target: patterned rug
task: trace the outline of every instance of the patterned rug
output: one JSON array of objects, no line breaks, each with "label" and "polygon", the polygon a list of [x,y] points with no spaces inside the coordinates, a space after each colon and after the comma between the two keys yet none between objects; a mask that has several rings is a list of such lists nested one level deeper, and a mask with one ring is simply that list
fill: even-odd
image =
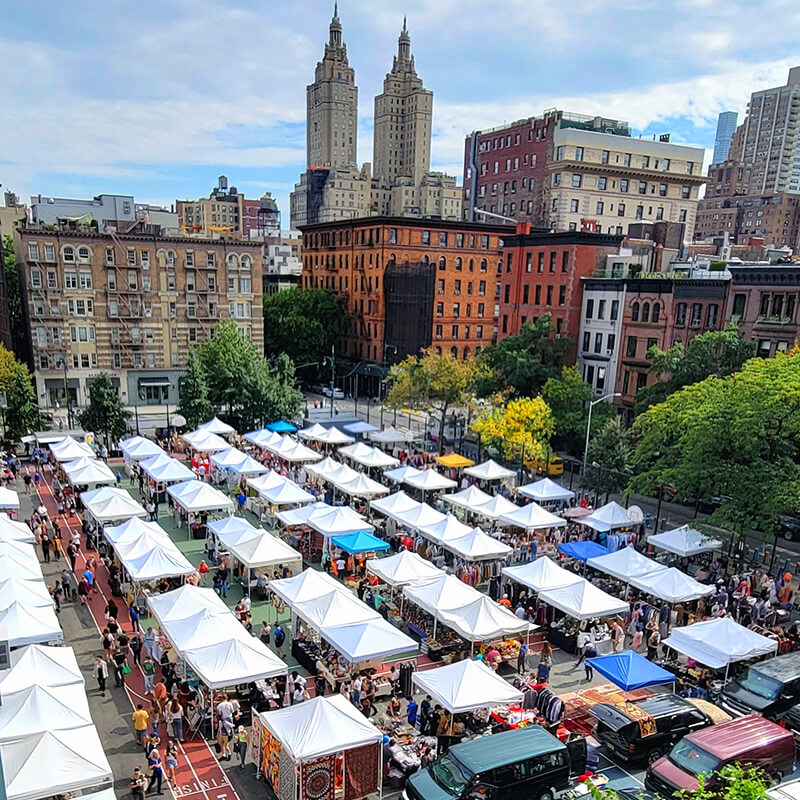
[{"label": "patterned rug", "polygon": [[334,800],[335,788],[335,756],[331,755],[302,764],[301,773],[301,800]]},{"label": "patterned rug", "polygon": [[279,767],[280,771],[279,782],[277,793],[279,800],[295,800],[296,796],[296,777],[294,761],[291,755],[284,749],[282,749],[279,758]]},{"label": "patterned rug", "polygon": [[380,767],[380,745],[376,743],[345,751],[344,764],[345,777],[344,796],[345,800],[355,800],[378,790]]}]

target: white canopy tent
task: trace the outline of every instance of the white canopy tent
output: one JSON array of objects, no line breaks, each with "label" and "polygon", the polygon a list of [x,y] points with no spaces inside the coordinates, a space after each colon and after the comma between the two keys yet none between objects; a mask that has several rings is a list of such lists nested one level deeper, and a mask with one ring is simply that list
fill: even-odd
[{"label": "white canopy tent", "polygon": [[492,500],[492,496],[477,487],[473,485],[463,490],[453,494],[446,494],[442,496],[442,500],[447,504],[469,509],[473,509],[489,502]]},{"label": "white canopy tent", "polygon": [[227,548],[233,557],[249,569],[254,569],[283,564],[287,564],[297,571],[302,568],[302,555],[283,540],[264,531],[256,529],[252,534],[240,533],[222,533],[218,535],[219,542]]},{"label": "white canopy tent", "polygon": [[166,484],[193,480],[196,476],[184,463],[164,453],[142,460],[139,465],[144,472],[156,483]]},{"label": "white canopy tent", "polygon": [[235,447],[228,447],[227,449],[215,452],[210,457],[210,463],[219,469],[223,469],[232,467],[236,464],[240,463],[247,458],[247,454]]},{"label": "white canopy tent", "polygon": [[366,561],[366,570],[375,575],[383,582],[391,586],[400,586],[439,577],[443,572],[431,563],[414,552],[406,550],[388,557],[370,559]]},{"label": "white canopy tent", "polygon": [[297,762],[309,761],[345,750],[382,742],[383,733],[370,722],[349,702],[340,693],[326,697],[316,697],[312,700],[259,715],[262,724],[281,743],[281,747]]},{"label": "white canopy tent", "polygon": [[166,455],[163,449],[155,443],[141,436],[135,436],[120,442],[120,447],[126,460],[133,461],[138,461],[161,455]]},{"label": "white canopy tent", "polygon": [[468,562],[473,562],[504,559],[512,552],[512,548],[487,534],[479,528],[475,528],[463,536],[442,541],[442,546]]},{"label": "white canopy tent", "polygon": [[378,615],[377,618],[363,622],[325,627],[319,633],[325,639],[353,665],[392,655],[417,651],[417,643]]},{"label": "white canopy tent", "polygon": [[686,557],[722,548],[723,544],[720,540],[715,539],[686,525],[676,529],[648,537],[647,543],[652,544],[655,548]]},{"label": "white canopy tent", "polygon": [[280,486],[288,480],[285,476],[273,470],[270,470],[249,480],[248,483],[248,488],[258,492],[262,490]]},{"label": "white canopy tent", "polygon": [[19,497],[17,492],[6,487],[0,487],[0,510],[19,510]]},{"label": "white canopy tent", "polygon": [[457,485],[455,481],[448,478],[442,475],[433,469],[426,469],[419,475],[412,475],[404,480],[405,484],[422,491],[435,491],[453,488]]},{"label": "white canopy tent", "polygon": [[435,617],[439,612],[452,610],[473,602],[479,593],[474,589],[452,575],[441,573],[441,575],[430,580],[413,583],[403,587],[403,593],[410,600]]},{"label": "white canopy tent", "polygon": [[473,513],[484,518],[494,521],[505,515],[515,512],[519,507],[507,499],[502,495],[497,494],[489,502],[472,509]]},{"label": "white canopy tent", "polygon": [[370,532],[374,531],[374,526],[348,507],[336,506],[330,511],[322,509],[310,515],[306,524],[327,538],[348,533],[353,533],[363,531]]},{"label": "white canopy tent", "polygon": [[306,440],[317,441],[319,436],[325,433],[327,429],[319,423],[315,423],[308,427],[298,431],[298,437]]},{"label": "white canopy tent", "polygon": [[704,665],[716,669],[726,668],[732,663],[775,653],[778,645],[777,641],[763,636],[741,625],[730,617],[721,617],[692,624],[688,626],[673,628],[670,636],[663,640],[663,644],[670,647]]},{"label": "white canopy tent", "polygon": [[321,454],[307,447],[300,442],[286,435],[280,437],[279,441],[264,444],[264,448],[268,450],[285,461],[290,462],[296,462],[317,461],[323,458]]},{"label": "white canopy tent", "polygon": [[271,504],[276,506],[287,505],[301,505],[315,502],[315,497],[292,481],[288,479],[284,479],[283,483],[274,485],[268,488],[259,490],[259,495]]},{"label": "white canopy tent", "polygon": [[632,547],[624,547],[616,551],[600,556],[591,558],[586,561],[588,567],[599,570],[620,580],[630,582],[634,579],[644,578],[666,570],[665,566],[643,555]]},{"label": "white canopy tent", "polygon": [[354,437],[345,433],[333,425],[318,435],[316,440],[321,443],[329,445],[338,445],[350,443],[354,441]]},{"label": "white canopy tent", "polygon": [[281,435],[264,428],[245,433],[243,438],[252,444],[262,449],[267,449],[269,445],[279,442],[281,439]]},{"label": "white canopy tent", "polygon": [[460,538],[470,533],[472,528],[459,520],[454,514],[448,513],[443,519],[418,529],[421,534],[427,538],[439,543]]},{"label": "white canopy tent", "polygon": [[347,591],[343,592],[332,589],[326,594],[291,605],[293,612],[305,622],[319,631],[329,626],[354,624],[380,618],[379,614],[357,598],[352,592]]},{"label": "white canopy tent", "polygon": [[0,682],[0,697],[35,685],[48,686],[84,685],[85,681],[72,647],[52,647],[44,645],[34,644],[12,651],[10,656],[11,668],[3,673]]},{"label": "white canopy tent", "polygon": [[524,633],[536,627],[501,606],[486,595],[478,594],[477,598],[470,603],[450,611],[440,611],[439,615],[442,622],[455,631],[464,639],[471,642],[481,642],[512,634]]},{"label": "white canopy tent", "polygon": [[229,609],[212,588],[208,589],[195,586],[190,583],[167,593],[154,595],[148,599],[148,604],[154,615],[161,625],[184,619],[204,610],[209,610],[223,615]]},{"label": "white canopy tent", "polygon": [[329,594],[332,590],[339,591],[350,591],[327,573],[308,568],[297,575],[288,578],[271,581],[268,588],[290,606],[312,599]]},{"label": "white canopy tent", "polygon": [[360,419],[359,421],[343,426],[344,430],[354,434],[363,434],[379,430],[376,426]]},{"label": "white canopy tent", "polygon": [[31,544],[35,544],[35,536],[27,524],[11,519],[7,514],[3,513],[0,516],[0,541],[14,541]]},{"label": "white canopy tent", "polygon": [[627,613],[629,609],[629,604],[604,592],[585,579],[575,576],[577,580],[570,585],[539,592],[539,600],[544,603],[560,610],[569,616],[579,620],[604,617]]},{"label": "white canopy tent", "polygon": [[104,487],[81,493],[81,499],[87,512],[101,525],[110,522],[123,521],[135,516],[142,517],[147,516],[147,512],[130,494],[127,490],[116,487]]},{"label": "white canopy tent", "polygon": [[137,541],[117,543],[115,549],[120,561],[134,582],[150,581],[170,577],[187,576],[195,573],[196,569],[187,559],[170,538],[147,531]]},{"label": "white canopy tent", "polygon": [[55,459],[60,463],[77,460],[83,457],[96,458],[96,455],[92,447],[84,442],[79,442],[68,436],[63,439],[49,445]]},{"label": "white canopy tent", "polygon": [[68,482],[73,486],[89,486],[112,485],[116,483],[116,478],[112,470],[101,460],[85,457],[64,463],[62,467]]},{"label": "white canopy tent", "polygon": [[404,431],[397,429],[392,426],[389,426],[380,431],[375,431],[368,434],[370,439],[375,442],[382,444],[387,444],[404,443],[410,441],[413,437],[410,431]]},{"label": "white canopy tent", "polygon": [[3,701],[0,707],[0,743],[34,735],[44,730],[63,730],[92,724],[85,688],[83,684],[76,684],[46,687],[37,684],[3,695]]},{"label": "white canopy tent", "polygon": [[573,585],[579,581],[579,576],[572,572],[565,569],[545,555],[535,560],[521,565],[502,568],[502,574],[508,578],[517,582],[538,593]]},{"label": "white canopy tent", "polygon": [[186,443],[190,445],[191,449],[200,453],[211,453],[228,449],[230,446],[228,442],[218,435],[202,429],[199,429],[193,432],[185,434],[181,437]]},{"label": "white canopy tent", "polygon": [[5,742],[0,744],[0,758],[2,762],[7,800],[35,800],[112,784],[113,778],[112,772],[96,729],[93,724],[67,730],[50,730]]},{"label": "white canopy tent", "polygon": [[114,526],[106,526],[103,531],[108,541],[115,545],[118,544],[129,544],[140,540],[140,538],[146,535],[157,536],[169,538],[168,534],[164,530],[159,524],[155,522],[134,517],[125,522],[120,525]]},{"label": "white canopy tent", "polygon": [[608,532],[630,526],[632,523],[628,517],[626,509],[614,501],[612,501],[597,509],[590,515],[580,520],[580,523],[589,527],[598,532]]},{"label": "white canopy tent", "polygon": [[171,485],[166,489],[177,505],[181,506],[187,513],[193,514],[197,513],[228,510],[233,507],[233,502],[229,497],[209,484],[198,480],[194,480]]},{"label": "white canopy tent", "polygon": [[[26,541],[7,539],[0,542],[0,580],[10,577],[27,577],[22,575],[15,575],[13,568],[17,566],[23,566],[27,572],[41,577],[41,567],[33,545]],[[8,559],[8,566],[5,564]]]},{"label": "white canopy tent", "polygon": [[715,591],[715,587],[701,583],[674,567],[670,567],[644,576],[630,579],[630,584],[648,594],[670,603],[688,602],[710,594]]},{"label": "white canopy tent", "polygon": [[249,455],[245,455],[245,458],[240,462],[230,467],[231,472],[239,476],[261,475],[270,471],[266,466]]},{"label": "white canopy tent", "polygon": [[30,644],[58,642],[63,641],[63,633],[53,606],[32,607],[18,602],[13,602],[4,610],[0,612],[0,639],[8,641],[10,647],[17,647]]},{"label": "white canopy tent", "polygon": [[538,481],[517,488],[517,492],[539,503],[573,499],[575,495],[573,491],[561,486],[549,478],[544,478]]},{"label": "white canopy tent", "polygon": [[303,506],[299,508],[278,512],[277,518],[285,527],[292,527],[306,525],[309,517],[314,513],[322,509],[330,511],[334,508],[323,502],[318,502]]},{"label": "white canopy tent", "polygon": [[522,699],[523,694],[481,661],[461,660],[445,666],[412,674],[412,681],[422,693],[428,694],[452,714],[469,712],[492,706],[518,704]]},{"label": "white canopy tent", "polygon": [[27,580],[15,577],[8,577],[0,582],[0,612],[4,611],[16,602],[30,608],[39,607],[53,607],[53,599],[43,581],[39,580]]},{"label": "white canopy tent", "polygon": [[498,519],[501,524],[516,526],[526,530],[547,529],[566,526],[566,520],[546,510],[535,502],[531,502],[524,506],[515,508],[511,511],[501,514]]},{"label": "white canopy tent", "polygon": [[404,465],[384,472],[384,477],[396,484],[403,483],[407,477],[410,477],[421,474],[422,471],[410,465]]},{"label": "white canopy tent", "polygon": [[423,504],[415,500],[401,490],[391,494],[386,497],[373,500],[370,504],[370,509],[395,519],[400,514],[409,512]]},{"label": "white canopy tent", "polygon": [[215,416],[210,420],[198,426],[198,430],[203,430],[213,434],[224,436],[236,433],[234,428],[221,420]]},{"label": "white canopy tent", "polygon": [[388,494],[389,490],[386,486],[370,478],[363,473],[359,473],[358,477],[345,483],[336,483],[337,488],[346,494],[357,497],[371,498],[380,495]]},{"label": "white canopy tent", "polygon": [[314,464],[309,464],[306,468],[307,472],[321,478],[326,479],[332,474],[344,466],[341,462],[329,456]]},{"label": "white canopy tent", "polygon": [[346,464],[341,463],[336,469],[327,469],[323,477],[325,481],[334,485],[346,483],[356,479],[361,473]]},{"label": "white canopy tent", "polygon": [[435,509],[426,503],[422,503],[408,511],[402,512],[393,512],[390,516],[403,525],[416,530],[420,530],[440,522],[445,519],[445,515]]},{"label": "white canopy tent", "polygon": [[365,467],[387,468],[396,466],[400,463],[399,460],[389,455],[377,448],[369,446],[363,442],[359,442],[355,444],[340,448],[338,452],[342,455]]},{"label": "white canopy tent", "polygon": [[[234,686],[284,674],[288,671],[285,663],[272,653],[260,639],[251,636],[237,637],[239,636],[198,648],[184,651],[183,657],[205,685],[213,689]],[[235,624],[232,619],[228,625]]]},{"label": "white canopy tent", "polygon": [[516,473],[512,470],[503,467],[491,459],[481,464],[466,468],[463,472],[469,476],[480,480],[489,481],[498,481],[516,477]]}]

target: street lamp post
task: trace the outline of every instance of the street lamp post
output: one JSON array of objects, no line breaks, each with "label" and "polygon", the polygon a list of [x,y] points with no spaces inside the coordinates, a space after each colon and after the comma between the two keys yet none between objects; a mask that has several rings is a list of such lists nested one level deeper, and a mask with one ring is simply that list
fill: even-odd
[{"label": "street lamp post", "polygon": [[[393,351],[393,355],[396,355],[398,351],[397,347],[391,344],[387,344],[385,343],[383,347],[383,375],[380,386],[381,414],[381,428],[383,428],[383,422],[384,404],[386,392],[387,360],[387,350],[390,349]],[[396,409],[395,411],[395,424],[396,422]]]},{"label": "street lamp post", "polygon": [[590,437],[591,423],[593,408],[596,404],[612,398],[621,396],[621,393],[617,392],[613,393],[610,393],[589,403],[589,412],[588,416],[585,440],[585,445],[583,457],[581,478],[582,476],[582,483],[585,479],[585,473],[588,454],[588,449]]}]

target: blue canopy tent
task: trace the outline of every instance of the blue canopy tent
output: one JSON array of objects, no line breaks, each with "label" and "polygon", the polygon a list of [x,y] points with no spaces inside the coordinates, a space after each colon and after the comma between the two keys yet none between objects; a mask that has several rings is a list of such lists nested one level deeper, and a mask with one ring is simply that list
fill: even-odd
[{"label": "blue canopy tent", "polygon": [[343,536],[331,536],[331,543],[347,553],[373,553],[379,550],[389,550],[389,542],[385,542],[377,537],[362,530],[357,533],[348,533]]},{"label": "blue canopy tent", "polygon": [[283,420],[279,420],[265,425],[266,429],[276,433],[292,433],[297,431],[297,427],[292,424]]},{"label": "blue canopy tent", "polygon": [[352,554],[380,551],[390,549],[390,544],[366,532],[357,532],[340,536],[335,536],[331,538],[331,543],[340,549]]},{"label": "blue canopy tent", "polygon": [[587,659],[587,663],[603,676],[625,691],[629,691],[649,686],[660,685],[675,682],[675,675],[651,662],[645,657],[634,651],[625,651]]},{"label": "blue canopy tent", "polygon": [[563,543],[558,546],[559,552],[568,557],[584,562],[591,558],[608,555],[610,551],[593,541],[585,540],[587,541],[579,541]]}]

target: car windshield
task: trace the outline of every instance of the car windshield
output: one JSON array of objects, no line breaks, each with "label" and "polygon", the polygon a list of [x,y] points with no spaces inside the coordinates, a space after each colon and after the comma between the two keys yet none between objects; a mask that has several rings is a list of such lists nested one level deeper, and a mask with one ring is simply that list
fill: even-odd
[{"label": "car windshield", "polygon": [[683,739],[674,746],[668,757],[670,761],[683,770],[695,776],[712,773],[720,765],[720,760],[711,754],[699,748],[687,739]]},{"label": "car windshield", "polygon": [[745,689],[759,696],[769,700],[774,700],[780,692],[782,684],[776,680],[768,677],[751,668],[747,672],[738,682]]},{"label": "car windshield", "polygon": [[430,768],[435,781],[450,794],[454,796],[459,796],[468,783],[470,776],[448,753],[432,763]]}]

